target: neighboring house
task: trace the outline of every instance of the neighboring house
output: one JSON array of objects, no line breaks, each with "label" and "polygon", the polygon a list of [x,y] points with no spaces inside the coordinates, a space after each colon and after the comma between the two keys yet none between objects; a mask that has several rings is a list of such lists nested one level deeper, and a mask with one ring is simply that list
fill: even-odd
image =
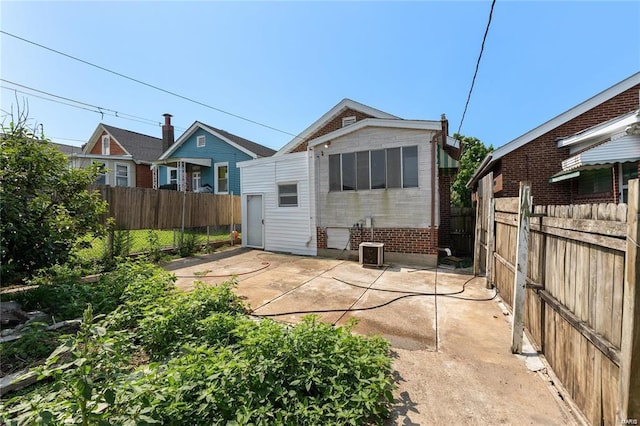
[{"label": "neighboring house", "polygon": [[74,154],[80,154],[82,153],[82,149],[81,147],[69,145],[50,142],[50,145],[54,147],[59,151],[65,155],[71,160],[71,156]]},{"label": "neighboring house", "polygon": [[99,163],[105,172],[98,176],[96,183],[115,186],[152,188],[152,181],[151,164],[162,152],[162,139],[115,127],[101,123],[97,127],[90,139],[82,148],[81,153],[72,153],[69,157],[73,168],[83,168],[93,163]]},{"label": "neighboring house", "polygon": [[[172,137],[164,137],[167,132],[163,131],[163,139],[166,146],[164,152],[154,163],[154,187],[199,192],[212,192],[218,194],[240,194],[240,174],[236,166],[238,162],[274,155],[275,151],[264,146],[211,126],[196,121],[172,144]],[[170,127],[170,116],[165,115],[166,119],[164,129]]]},{"label": "neighboring house", "polygon": [[276,153],[272,159],[247,162],[239,165],[242,172],[243,232],[243,245],[303,254],[336,255],[346,250],[355,251],[361,242],[380,242],[385,244],[386,259],[432,264],[436,262],[439,247],[449,236],[448,221],[450,214],[449,187],[457,162],[447,151],[457,156],[457,143],[447,135],[448,125],[445,117],[438,121],[405,120],[345,98]]},{"label": "neighboring house", "polygon": [[[481,178],[492,172],[494,177],[494,191],[496,197],[518,197],[519,181],[530,181],[534,202],[539,205],[560,204],[584,204],[606,202],[624,202],[624,186],[630,177],[638,175],[638,159],[634,154],[638,149],[638,139],[633,130],[625,136],[626,127],[637,121],[637,111],[640,106],[640,71],[600,93],[504,145],[487,155],[467,185],[475,192]],[[604,143],[601,148],[595,146]]]}]

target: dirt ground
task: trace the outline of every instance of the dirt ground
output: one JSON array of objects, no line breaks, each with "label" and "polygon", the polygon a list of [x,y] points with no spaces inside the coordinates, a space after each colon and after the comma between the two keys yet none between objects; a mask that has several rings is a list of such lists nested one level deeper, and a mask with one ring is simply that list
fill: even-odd
[{"label": "dirt ground", "polygon": [[510,318],[493,290],[486,289],[485,279],[449,269],[423,269],[405,265],[387,265],[381,268],[366,268],[353,261],[279,254],[236,247],[224,252],[172,262],[165,267],[176,274],[178,288],[190,290],[197,279],[213,286],[236,275],[239,284],[237,290],[257,315],[270,316],[279,321],[295,323],[307,313],[318,312],[322,320],[340,326],[353,317],[359,320],[353,331],[364,334],[380,334],[392,343],[397,390],[390,425],[426,425],[447,423],[565,425],[579,423],[546,374],[545,364],[533,350],[517,356],[510,353]]}]

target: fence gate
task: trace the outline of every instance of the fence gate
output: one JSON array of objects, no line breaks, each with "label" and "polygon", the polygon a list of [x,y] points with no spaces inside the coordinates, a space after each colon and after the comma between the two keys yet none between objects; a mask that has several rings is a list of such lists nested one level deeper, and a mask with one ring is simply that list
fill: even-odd
[{"label": "fence gate", "polygon": [[494,204],[493,191],[493,174],[492,172],[479,181],[477,194],[476,217],[475,243],[474,250],[474,275],[486,274],[488,286],[492,283],[492,267],[491,256],[487,254],[493,251],[494,239],[493,202]]}]

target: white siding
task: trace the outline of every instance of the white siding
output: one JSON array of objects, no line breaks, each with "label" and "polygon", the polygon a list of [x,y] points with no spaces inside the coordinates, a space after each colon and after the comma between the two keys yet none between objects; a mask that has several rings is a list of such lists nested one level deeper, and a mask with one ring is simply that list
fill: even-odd
[{"label": "white siding", "polygon": [[[315,147],[315,159],[318,170],[319,185],[317,187],[319,208],[317,221],[319,227],[349,227],[358,222],[364,222],[367,217],[372,217],[374,227],[383,228],[429,228],[431,224],[431,205],[432,199],[431,176],[432,165],[431,142],[434,132],[425,130],[378,128],[369,127],[333,140],[327,149],[322,145]],[[418,145],[418,188],[379,189],[359,191],[345,191],[329,192],[329,155],[333,154]],[[437,182],[436,180],[435,209],[435,226],[439,225]]]},{"label": "white siding", "polygon": [[[313,198],[313,181],[306,152],[242,162],[238,166],[241,172],[241,184],[243,219],[243,224],[246,223],[246,194],[263,194],[265,233],[265,250],[307,255],[316,255],[317,251],[315,221],[313,210],[315,204]],[[296,183],[298,188],[298,207],[278,207],[278,184]]]}]

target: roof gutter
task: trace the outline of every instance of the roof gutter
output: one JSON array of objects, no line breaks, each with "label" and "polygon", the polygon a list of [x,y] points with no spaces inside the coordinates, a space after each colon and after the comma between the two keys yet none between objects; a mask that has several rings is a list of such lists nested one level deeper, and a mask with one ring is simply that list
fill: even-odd
[{"label": "roof gutter", "polygon": [[492,153],[488,153],[478,167],[475,172],[465,186],[469,189],[471,189],[475,183],[479,180],[479,178],[492,162],[493,157]]}]

